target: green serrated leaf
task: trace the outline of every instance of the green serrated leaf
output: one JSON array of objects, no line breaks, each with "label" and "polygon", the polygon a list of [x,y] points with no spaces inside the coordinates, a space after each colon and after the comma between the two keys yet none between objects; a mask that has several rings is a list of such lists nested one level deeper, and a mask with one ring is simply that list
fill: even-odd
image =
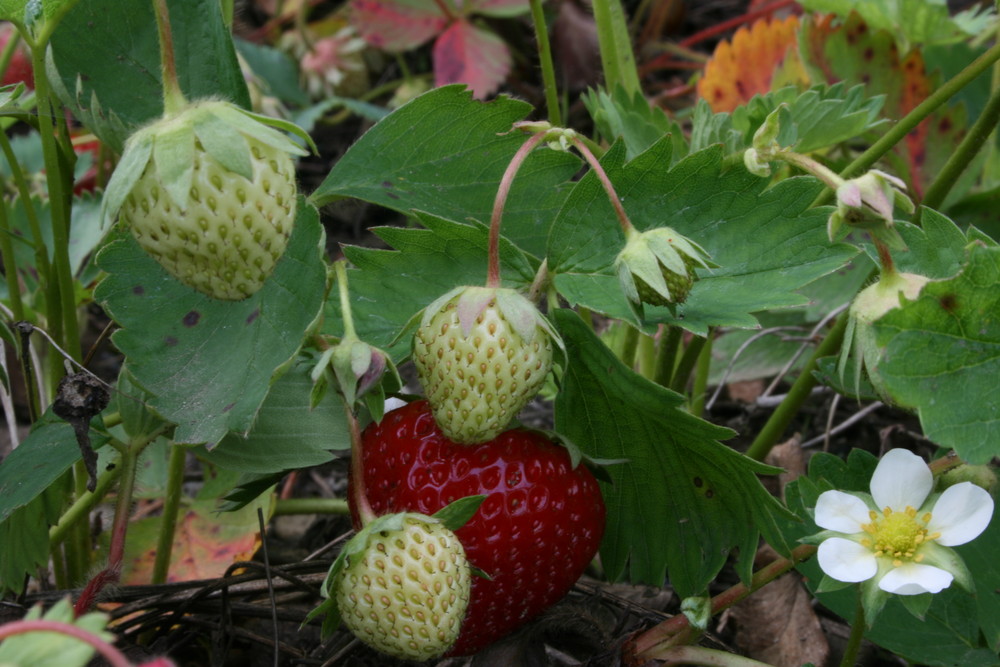
[{"label": "green serrated leaf", "polygon": [[[852,246],[828,243],[825,228],[828,212],[809,208],[820,188],[812,178],[790,178],[766,189],[766,183],[740,167],[723,171],[723,152],[720,146],[693,153],[669,170],[671,144],[666,138],[630,162],[624,163],[624,148],[618,143],[601,160],[634,226],[641,231],[666,225],[703,247],[720,268],[695,270],[700,277],[675,317],[667,308],[645,308],[646,323],[669,322],[703,336],[710,326],[758,327],[754,312],[805,305],[808,300],[795,290],[843,266],[857,251]],[[625,239],[604,190],[593,173],[588,173],[575,187],[553,225],[548,254],[549,270],[560,293],[570,301],[613,317],[639,323],[628,306],[614,270],[614,261]]]},{"label": "green serrated leaf", "polygon": [[128,358],[135,380],[155,396],[149,403],[164,418],[176,424],[175,441],[186,444],[217,443],[230,431],[248,433],[273,376],[293,357],[321,307],[327,272],[322,257],[322,232],[315,209],[300,200],[296,223],[286,251],[262,289],[246,300],[227,302],[212,299],[177,282],[152,258],[142,251],[131,236],[122,235],[99,254],[98,263],[109,275],[98,287],[95,296],[122,328],[114,334],[115,343]]},{"label": "green serrated leaf", "polygon": [[[65,473],[81,456],[75,435],[71,426],[54,415],[50,411],[37,423],[27,438],[0,463],[0,521],[4,521],[15,510],[26,505],[36,498]],[[96,450],[108,443],[108,437],[92,429],[90,433],[92,447]],[[101,423],[95,420],[94,425]]]},{"label": "green serrated leaf", "polygon": [[718,572],[733,549],[739,549],[738,573],[748,580],[760,531],[776,547],[785,550],[775,517],[792,518],[760,484],[755,475],[773,473],[777,470],[746,458],[717,441],[732,436],[732,432],[692,416],[681,409],[683,397],[643,378],[624,366],[572,311],[558,310],[554,319],[567,344],[569,361],[555,408],[557,430],[573,440],[588,456],[627,460],[607,470],[615,483],[601,484],[608,510],[608,523],[601,551],[602,562],[610,580],[619,579],[627,569],[630,581],[662,585],[666,571],[679,595],[686,597],[702,593]]},{"label": "green serrated leaf", "polygon": [[[440,87],[418,97],[376,124],[345,153],[311,197],[318,207],[340,197],[355,197],[406,213],[417,209],[449,220],[489,220],[500,179],[512,157],[527,138],[523,133],[511,131],[513,122],[521,121],[531,110],[526,103],[503,97],[488,103],[476,102],[463,86]],[[579,167],[579,160],[567,152],[539,149],[530,154],[518,173],[505,206],[502,233],[526,252],[542,255],[551,222],[566,196],[566,186]]]},{"label": "green serrated leaf", "polygon": [[639,91],[630,98],[621,87],[617,87],[612,96],[603,90],[592,90],[583,96],[583,100],[590,114],[602,135],[610,143],[614,143],[619,137],[624,141],[627,151],[627,158],[631,159],[644,151],[668,134],[672,137],[673,151],[672,156],[675,162],[685,156],[688,149],[683,132],[677,122],[668,117],[661,107],[651,104]]},{"label": "green serrated leaf", "polygon": [[918,299],[890,312],[874,324],[878,343],[884,351],[877,370],[891,396],[901,404],[917,409],[925,435],[941,446],[953,448],[968,463],[981,464],[1000,454],[1000,395],[996,390],[996,381],[1000,374],[1000,248],[977,244],[972,246],[967,265],[955,278],[927,283]]},{"label": "green serrated leaf", "polygon": [[203,459],[225,469],[254,474],[269,474],[320,465],[331,460],[333,450],[343,450],[351,445],[344,411],[336,394],[329,392],[315,408],[310,408],[309,397],[312,387],[308,363],[300,360],[274,384],[263,403],[247,439],[234,434],[227,435],[213,450],[200,453]]},{"label": "green serrated leaf", "polygon": [[[51,40],[50,62],[54,73],[54,88],[67,106],[105,143],[120,153],[126,137],[139,127],[161,116],[163,112],[159,45],[152,5],[146,0],[88,0],[79,3],[63,17]],[[189,101],[207,98],[226,99],[245,108],[250,108],[249,94],[237,60],[231,37],[217,2],[183,2],[171,4],[170,18],[178,76],[182,90]]]},{"label": "green serrated leaf", "polygon": [[[488,231],[484,225],[460,223],[417,212],[417,217],[427,229],[378,228],[371,230],[397,250],[387,250],[345,246],[344,255],[357,268],[349,272],[352,308],[358,336],[375,347],[385,350],[398,362],[409,354],[411,339],[400,336],[416,313],[455,287],[485,283]],[[525,255],[508,240],[500,238],[501,273],[505,287],[522,288],[529,286],[534,276],[534,268]],[[339,299],[331,299],[326,305],[324,332],[339,336],[343,333]]]}]

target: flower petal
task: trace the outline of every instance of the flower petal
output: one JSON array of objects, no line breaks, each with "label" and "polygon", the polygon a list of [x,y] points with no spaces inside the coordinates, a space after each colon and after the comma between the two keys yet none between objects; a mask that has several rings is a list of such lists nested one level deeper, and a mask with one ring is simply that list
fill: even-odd
[{"label": "flower petal", "polygon": [[879,587],[886,592],[902,595],[915,595],[923,593],[937,593],[949,586],[953,580],[953,575],[942,569],[933,566],[909,562],[894,568],[887,573],[879,582]]},{"label": "flower petal", "polygon": [[876,468],[871,481],[871,493],[879,510],[889,507],[896,511],[903,511],[908,506],[919,509],[931,491],[933,484],[933,476],[929,468],[922,458],[905,449],[896,448],[891,450],[884,455]]},{"label": "flower petal", "polygon": [[940,532],[940,537],[935,541],[944,546],[953,546],[967,543],[982,533],[990,523],[994,508],[994,502],[989,492],[970,482],[963,482],[947,488],[932,508],[932,518],[927,527],[930,533]]},{"label": "flower petal", "polygon": [[869,513],[871,509],[865,502],[856,496],[841,491],[831,490],[821,494],[817,500],[815,511],[815,522],[822,528],[849,534],[859,533],[863,531],[863,525],[871,522]]},{"label": "flower petal", "polygon": [[818,562],[822,570],[829,576],[839,581],[850,582],[858,582],[867,580],[875,575],[878,567],[876,559],[871,550],[857,543],[847,539],[834,537],[826,540],[820,544],[817,552]]}]

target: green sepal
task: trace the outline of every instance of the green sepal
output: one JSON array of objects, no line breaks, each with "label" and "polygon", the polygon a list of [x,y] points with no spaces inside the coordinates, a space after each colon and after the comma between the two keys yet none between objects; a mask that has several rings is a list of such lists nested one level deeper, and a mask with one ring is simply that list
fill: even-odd
[{"label": "green sepal", "polygon": [[195,137],[191,125],[185,122],[169,122],[158,126],[153,143],[153,160],[156,167],[157,179],[164,187],[172,200],[182,211],[186,209],[193,179],[195,155]]},{"label": "green sepal", "polygon": [[102,234],[106,233],[128,195],[142,176],[152,155],[153,149],[153,138],[151,133],[140,131],[135,134],[126,145],[125,151],[110,179],[103,200],[100,218],[102,227]]},{"label": "green sepal", "polygon": [[[282,131],[290,133],[302,139],[311,150],[313,154],[319,154],[318,148],[309,133],[294,123],[281,119],[267,116],[244,110],[239,110],[245,115],[263,124]],[[308,153],[296,145],[297,150],[291,151],[301,155]]]},{"label": "green sepal", "polygon": [[923,621],[934,597],[932,593],[925,593],[916,595],[901,595],[897,596],[904,608],[919,620]]},{"label": "green sepal", "polygon": [[433,518],[439,520],[443,526],[453,532],[459,530],[473,517],[487,497],[486,495],[474,495],[461,498],[450,503],[433,514]]},{"label": "green sepal", "polygon": [[924,557],[921,563],[939,568],[948,572],[953,575],[955,583],[970,593],[975,593],[975,585],[972,575],[961,556],[954,549],[942,545],[935,541],[929,541],[921,546],[920,552]]},{"label": "green sepal", "polygon": [[879,570],[875,576],[861,583],[861,602],[864,610],[866,626],[870,629],[883,609],[891,594],[878,587],[878,583],[892,565],[885,565],[880,559],[879,566]]},{"label": "green sepal", "polygon": [[688,620],[691,626],[701,632],[705,631],[712,616],[712,598],[705,596],[694,596],[683,599],[680,608],[682,613]]},{"label": "green sepal", "polygon": [[[273,128],[273,119],[266,119],[266,117],[251,113],[228,104],[220,104],[212,108],[212,114],[244,134],[252,137],[274,148],[296,155],[307,155],[306,151],[284,134]],[[296,127],[288,122],[287,126]]]},{"label": "green sepal", "polygon": [[253,178],[253,169],[249,144],[241,133],[216,115],[210,113],[198,115],[193,124],[194,131],[206,153],[228,170],[244,177],[251,182]]},{"label": "green sepal", "polygon": [[493,578],[490,574],[483,570],[469,563],[470,573],[474,576],[476,576],[492,582]]},{"label": "green sepal", "polygon": [[828,575],[824,574],[815,592],[816,594],[829,593],[839,591],[854,585],[854,582],[844,582],[833,578]]}]

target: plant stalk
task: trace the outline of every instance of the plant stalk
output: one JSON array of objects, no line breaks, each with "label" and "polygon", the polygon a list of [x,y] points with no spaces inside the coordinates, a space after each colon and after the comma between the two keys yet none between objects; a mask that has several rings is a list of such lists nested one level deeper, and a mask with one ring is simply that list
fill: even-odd
[{"label": "plant stalk", "polygon": [[[840,176],[846,178],[867,169],[887,153],[923,120],[996,62],[1000,61],[1000,41],[941,86],[896,124],[880,139],[860,155],[841,172]],[[830,190],[824,190],[813,203],[814,206],[825,204],[831,195]]]},{"label": "plant stalk", "polygon": [[595,21],[597,27],[599,47],[606,88],[613,92],[618,86],[622,87],[630,99],[641,90],[627,23],[624,17],[624,13],[620,0],[593,0],[592,4]]},{"label": "plant stalk", "polygon": [[49,535],[50,544],[53,548],[65,540],[72,526],[79,524],[85,525],[90,512],[95,506],[101,502],[110,488],[120,476],[122,467],[119,461],[114,467],[101,473],[94,491],[86,492],[77,499],[63,514],[56,525],[50,528]]},{"label": "plant stalk", "polygon": [[656,369],[653,380],[662,386],[669,387],[673,377],[677,361],[677,354],[682,340],[683,330],[679,327],[668,324],[661,334],[656,359]]},{"label": "plant stalk", "polygon": [[371,506],[367,496],[364,474],[363,449],[360,428],[356,416],[350,406],[345,399],[344,407],[349,428],[351,443],[351,468],[350,473],[351,479],[350,492],[358,512],[362,525],[366,525],[372,522],[377,516]]},{"label": "plant stalk", "polygon": [[531,135],[515,154],[504,173],[500,182],[492,211],[488,245],[488,272],[486,286],[492,288],[501,287],[499,249],[500,227],[504,209],[514,178],[529,154],[545,137],[545,133],[541,132]]},{"label": "plant stalk", "polygon": [[531,15],[535,30],[546,101],[549,122],[556,127],[562,126],[561,107],[558,92],[549,37],[542,0],[530,0]]},{"label": "plant stalk", "polygon": [[[817,550],[816,545],[800,545],[791,551],[790,558],[780,558],[755,572],[749,585],[737,584],[712,598],[712,615],[718,614],[792,569],[799,563],[813,556]],[[690,629],[690,622],[684,614],[679,614],[647,630],[634,639],[629,652],[641,661],[655,659],[659,651],[669,647],[669,643],[680,633]]]},{"label": "plant stalk", "polygon": [[862,603],[862,594],[859,586],[855,617],[851,625],[851,630],[840,665],[843,667],[853,667],[856,663],[857,657],[865,631],[865,614],[864,607]]},{"label": "plant stalk", "polygon": [[187,451],[185,447],[172,443],[170,447],[165,495],[159,530],[151,584],[158,585],[166,582],[170,565],[178,515],[181,502]]},{"label": "plant stalk", "polygon": [[624,233],[626,237],[635,230],[622,205],[621,201],[603,167],[584,141],[577,137],[573,137],[572,142],[584,157],[601,183],[615,212]]},{"label": "plant stalk", "polygon": [[[670,385],[671,389],[679,393],[684,393],[692,372],[708,339],[700,336],[694,336],[688,344],[677,366]],[[710,329],[708,336],[712,335]]]},{"label": "plant stalk", "polygon": [[849,316],[849,310],[844,310],[837,318],[833,326],[819,346],[815,349],[785,398],[772,414],[751,445],[746,455],[761,462],[778,441],[802,405],[808,398],[812,389],[818,382],[813,375],[818,359],[833,354],[841,345]]},{"label": "plant stalk", "polygon": [[704,411],[707,395],[708,378],[711,366],[714,337],[710,332],[705,344],[698,358],[696,370],[691,396],[691,414],[697,417],[701,417]]},{"label": "plant stalk", "polygon": [[349,515],[349,506],[347,500],[335,498],[289,498],[285,499],[278,499],[274,505],[273,516],[288,515],[319,514],[338,515]]},{"label": "plant stalk", "polygon": [[161,74],[163,89],[163,97],[164,115],[171,115],[179,112],[186,106],[187,102],[181,89],[177,74],[175,54],[167,0],[153,0],[153,5],[159,39],[161,62]]},{"label": "plant stalk", "polygon": [[346,262],[343,260],[338,260],[334,264],[337,279],[339,296],[344,326],[344,334],[343,339],[356,339],[357,337],[352,314],[346,269]]},{"label": "plant stalk", "polygon": [[[951,191],[957,180],[975,157],[981,148],[989,144],[989,139],[1000,118],[1000,88],[996,88],[983,111],[926,191],[921,204],[929,208],[937,209]],[[918,224],[922,210],[918,208],[915,219]]]}]

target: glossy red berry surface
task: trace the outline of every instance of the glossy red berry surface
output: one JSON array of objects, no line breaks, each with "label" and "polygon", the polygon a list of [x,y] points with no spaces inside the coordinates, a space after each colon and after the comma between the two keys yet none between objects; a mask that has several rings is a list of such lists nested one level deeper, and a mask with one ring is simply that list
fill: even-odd
[{"label": "glossy red berry surface", "polygon": [[409,511],[431,514],[454,500],[474,494],[488,496],[471,520],[456,532],[465,549],[470,563],[488,573],[493,580],[473,577],[470,605],[452,656],[473,653],[516,629],[564,597],[595,555],[604,532],[605,508],[596,479],[583,465],[573,469],[567,451],[538,432],[521,429],[508,430],[495,439],[479,445],[459,445],[447,439],[437,427],[426,401],[415,402],[387,414],[379,425],[372,424],[363,433],[363,454],[367,495],[376,514]]}]

